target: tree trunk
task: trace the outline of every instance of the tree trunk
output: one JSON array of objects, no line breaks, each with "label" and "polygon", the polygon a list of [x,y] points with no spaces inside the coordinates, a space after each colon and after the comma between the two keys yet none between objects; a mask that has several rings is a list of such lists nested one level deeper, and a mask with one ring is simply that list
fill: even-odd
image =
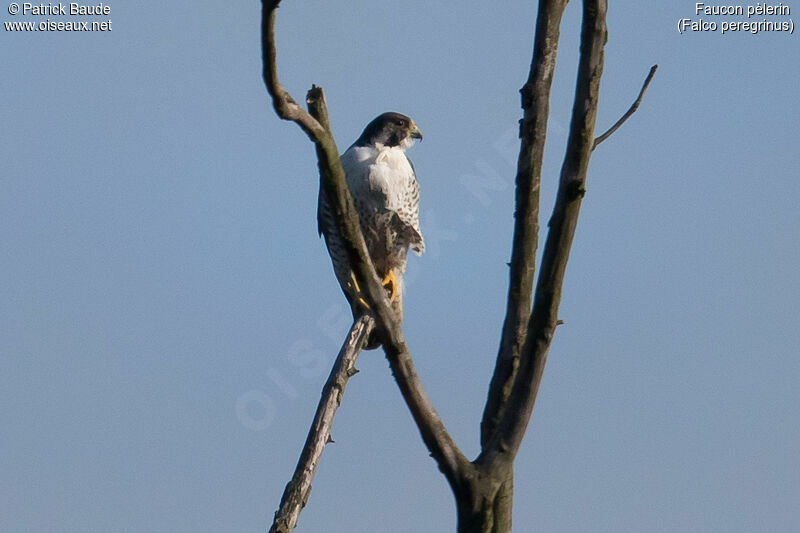
[{"label": "tree trunk", "polygon": [[498,484],[489,478],[474,480],[469,491],[456,496],[457,516],[457,533],[511,533],[512,520],[513,486],[513,472],[502,483]]}]

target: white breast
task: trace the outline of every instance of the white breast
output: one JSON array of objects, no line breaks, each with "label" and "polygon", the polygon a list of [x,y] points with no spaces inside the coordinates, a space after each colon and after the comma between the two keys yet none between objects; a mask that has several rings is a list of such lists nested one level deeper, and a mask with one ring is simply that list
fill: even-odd
[{"label": "white breast", "polygon": [[348,186],[353,194],[360,190],[368,189],[375,192],[381,192],[385,198],[386,205],[381,207],[390,210],[399,209],[405,193],[415,180],[414,173],[408,159],[401,148],[395,147],[384,147],[380,149],[370,146],[361,147],[353,146],[342,155],[341,159],[347,178]]},{"label": "white breast", "polygon": [[386,209],[395,210],[401,208],[398,203],[409,188],[411,182],[414,178],[413,171],[408,160],[403,151],[398,148],[387,148],[380,151],[370,169],[369,173],[370,189],[383,191],[387,199]]}]

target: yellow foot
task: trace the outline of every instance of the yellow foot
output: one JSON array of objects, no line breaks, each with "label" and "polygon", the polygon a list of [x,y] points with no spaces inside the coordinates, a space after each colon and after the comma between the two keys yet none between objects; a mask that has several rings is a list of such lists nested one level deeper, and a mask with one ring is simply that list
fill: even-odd
[{"label": "yellow foot", "polygon": [[392,304],[396,297],[397,288],[396,281],[393,270],[389,270],[382,282],[382,286],[388,286],[389,295],[389,299]]},{"label": "yellow foot", "polygon": [[365,300],[360,295],[361,291],[355,276],[352,272],[351,277],[353,285],[357,295],[357,302],[364,306],[367,310],[371,309]]},{"label": "yellow foot", "polygon": [[[382,286],[387,287],[390,303],[393,303],[397,294],[397,285],[394,273],[390,270],[384,278],[381,284]],[[357,296],[356,301],[367,309],[371,310],[369,304],[365,301],[361,295],[361,290],[354,274],[351,272],[351,280]]]}]

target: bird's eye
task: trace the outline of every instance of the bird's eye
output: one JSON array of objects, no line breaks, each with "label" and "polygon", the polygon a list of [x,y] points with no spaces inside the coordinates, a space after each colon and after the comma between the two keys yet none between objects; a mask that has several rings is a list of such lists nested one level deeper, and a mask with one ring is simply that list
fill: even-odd
[{"label": "bird's eye", "polygon": [[399,126],[405,126],[405,121],[401,119],[396,122],[396,124]]}]

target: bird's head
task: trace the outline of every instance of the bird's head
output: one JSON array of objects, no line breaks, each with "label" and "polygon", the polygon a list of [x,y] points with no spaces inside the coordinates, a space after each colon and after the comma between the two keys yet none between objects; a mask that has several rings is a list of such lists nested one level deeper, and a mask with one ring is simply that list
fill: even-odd
[{"label": "bird's head", "polygon": [[359,146],[378,145],[389,147],[399,147],[402,149],[408,149],[413,143],[414,139],[422,139],[422,133],[412,119],[399,113],[393,112],[388,112],[380,115],[371,121],[367,126],[355,144]]}]

